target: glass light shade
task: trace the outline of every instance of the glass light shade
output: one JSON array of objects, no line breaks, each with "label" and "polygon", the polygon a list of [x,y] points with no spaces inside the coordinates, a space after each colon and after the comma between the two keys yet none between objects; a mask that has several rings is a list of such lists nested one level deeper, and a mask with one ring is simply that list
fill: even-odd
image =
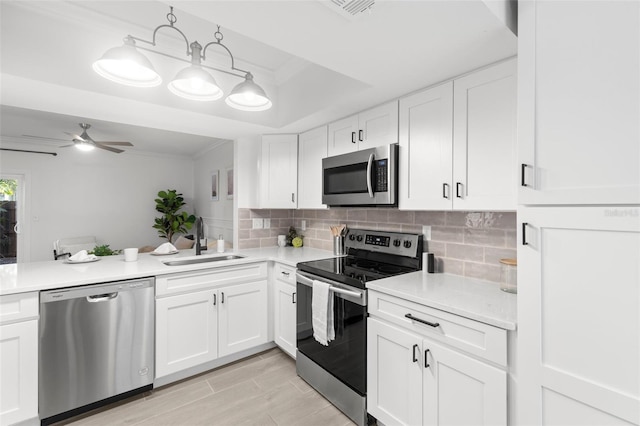
[{"label": "glass light shade", "polygon": [[198,101],[211,101],[219,99],[223,96],[223,92],[212,75],[197,65],[192,65],[178,72],[176,76],[168,85],[169,90],[176,95],[186,99]]},{"label": "glass light shade", "polygon": [[75,142],[75,144],[74,146],[78,149],[82,151],[90,151],[94,149],[95,147],[94,145],[86,142],[80,141],[79,142]]},{"label": "glass light shade", "polygon": [[154,87],[160,85],[162,80],[158,73],[155,71],[150,61],[131,44],[125,42],[123,46],[116,47],[108,50],[100,59],[93,63],[93,70],[106,79],[125,85],[137,87]]},{"label": "glass light shade", "polygon": [[262,88],[253,82],[253,77],[251,74],[247,74],[245,81],[237,85],[228,96],[225,101],[228,105],[236,109],[246,111],[263,111],[271,108],[272,104]]}]

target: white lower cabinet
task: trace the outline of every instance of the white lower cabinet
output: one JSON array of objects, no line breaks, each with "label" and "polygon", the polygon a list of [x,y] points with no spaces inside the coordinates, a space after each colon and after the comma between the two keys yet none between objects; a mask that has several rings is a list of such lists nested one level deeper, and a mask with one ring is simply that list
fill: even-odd
[{"label": "white lower cabinet", "polygon": [[276,264],[275,270],[274,289],[274,339],[276,344],[283,350],[291,356],[295,358],[296,346],[296,289],[295,268],[285,266]]},{"label": "white lower cabinet", "polygon": [[[156,323],[156,379],[213,361],[218,358],[258,346],[268,342],[267,293],[267,272],[266,263],[262,263],[166,276],[157,278]],[[192,288],[196,291],[178,294],[170,294],[185,288]]]},{"label": "white lower cabinet", "polygon": [[30,421],[38,424],[38,293],[28,293],[24,294],[1,296],[0,302],[0,425],[7,425]]},{"label": "white lower cabinet", "polygon": [[[368,361],[367,368],[368,412],[384,425],[507,425],[506,331],[474,321],[444,313],[442,317],[437,317],[439,311],[428,308],[416,310],[414,304],[391,296],[383,295],[370,291],[370,316],[368,320],[367,341]],[[486,353],[486,361],[449,345],[449,341],[454,344],[473,344]],[[405,318],[405,313],[438,325],[427,325]]]}]

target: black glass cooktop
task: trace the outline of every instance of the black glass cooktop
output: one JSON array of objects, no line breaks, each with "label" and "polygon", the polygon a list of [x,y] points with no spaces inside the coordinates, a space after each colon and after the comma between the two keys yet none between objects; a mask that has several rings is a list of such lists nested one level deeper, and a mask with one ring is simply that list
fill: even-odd
[{"label": "black glass cooktop", "polygon": [[408,266],[397,263],[388,263],[375,260],[364,259],[353,256],[345,256],[347,257],[331,258],[299,263],[297,265],[298,270],[317,275],[332,280],[363,289],[366,288],[366,283],[374,280],[416,271],[416,267]]}]

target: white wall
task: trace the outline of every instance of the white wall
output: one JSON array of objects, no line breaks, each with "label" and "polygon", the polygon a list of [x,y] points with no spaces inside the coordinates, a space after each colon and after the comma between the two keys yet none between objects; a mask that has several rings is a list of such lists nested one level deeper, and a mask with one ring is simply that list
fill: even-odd
[{"label": "white wall", "polygon": [[23,173],[28,177],[27,195],[28,217],[23,225],[28,228],[28,261],[52,260],[52,242],[60,238],[94,235],[100,244],[107,244],[114,249],[147,245],[156,246],[163,242],[152,227],[156,214],[154,200],[159,190],[175,189],[184,194],[187,203],[186,210],[193,213],[193,160],[187,158],[150,156],[125,152],[120,154],[99,151],[81,152],[73,148],[59,149],[46,149],[26,145],[21,148],[58,152],[58,156],[0,151],[0,173]]},{"label": "white wall", "polygon": [[[228,141],[203,153],[196,158],[194,166],[194,180],[196,214],[203,217],[205,228],[205,236],[211,241],[216,239],[222,234],[228,249],[231,245],[233,240],[233,229],[234,199],[227,196],[228,180],[227,172],[234,168],[234,141]],[[212,175],[213,171],[218,171],[218,189],[217,200],[212,200]]]}]

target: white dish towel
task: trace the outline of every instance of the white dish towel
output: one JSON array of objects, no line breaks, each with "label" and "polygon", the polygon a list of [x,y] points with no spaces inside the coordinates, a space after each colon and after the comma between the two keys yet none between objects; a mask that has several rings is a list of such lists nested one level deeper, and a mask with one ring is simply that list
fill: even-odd
[{"label": "white dish towel", "polygon": [[335,339],[334,321],[333,312],[333,295],[330,290],[330,285],[320,281],[314,280],[312,290],[312,318],[313,334],[316,341],[327,347],[330,342]]}]

